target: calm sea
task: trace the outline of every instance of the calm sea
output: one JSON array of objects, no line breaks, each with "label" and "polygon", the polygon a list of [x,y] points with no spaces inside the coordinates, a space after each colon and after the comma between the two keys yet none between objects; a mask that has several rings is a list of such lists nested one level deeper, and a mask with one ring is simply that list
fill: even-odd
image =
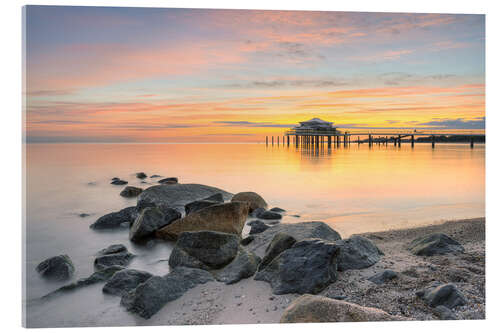
[{"label": "calm sea", "polygon": [[[351,144],[350,147],[309,149],[258,144],[27,144],[26,149],[26,221],[25,246],[26,300],[32,300],[58,287],[62,284],[40,280],[35,270],[36,264],[50,256],[65,253],[71,257],[77,269],[75,279],[88,276],[93,272],[92,261],[96,252],[112,243],[123,243],[139,256],[130,266],[162,275],[168,271],[168,264],[161,260],[168,258],[172,244],[158,244],[151,248],[138,247],[128,242],[126,230],[99,233],[88,228],[101,215],[135,204],[136,200],[122,198],[119,193],[123,187],[109,184],[112,177],[119,177],[129,181],[129,185],[144,187],[153,185],[155,179],[148,179],[149,184],[142,184],[135,177],[136,172],[142,171],[149,175],[175,176],[183,183],[200,183],[218,187],[230,192],[255,191],[264,197],[271,207],[278,206],[289,211],[282,223],[318,220],[326,222],[345,237],[351,234],[430,224],[450,219],[479,217],[485,215],[485,145],[476,145],[473,150],[464,144],[437,144],[435,150],[428,144],[418,144],[412,149],[409,144],[403,144],[400,148],[392,146],[374,146]],[[99,309],[78,308],[77,303],[85,303],[81,297],[95,300],[96,295],[81,294],[78,302],[66,297],[41,306],[29,305],[27,314],[29,326],[79,326],[86,323],[117,324],[97,319]],[[101,306],[116,306],[116,300],[100,299]],[[80,212],[91,215],[82,219]],[[102,298],[100,291],[96,289],[95,294]]]}]

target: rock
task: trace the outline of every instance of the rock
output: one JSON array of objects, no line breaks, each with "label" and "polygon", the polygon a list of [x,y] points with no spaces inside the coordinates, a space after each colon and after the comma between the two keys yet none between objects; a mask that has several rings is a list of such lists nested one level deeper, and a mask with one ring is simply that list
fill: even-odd
[{"label": "rock", "polygon": [[368,280],[376,284],[382,284],[391,280],[397,277],[397,273],[391,270],[385,270],[383,271],[378,273],[368,278]]},{"label": "rock", "polygon": [[265,267],[255,275],[255,280],[260,280],[270,282],[274,294],[299,293],[311,293],[315,294],[321,291],[337,279],[337,258],[340,249],[335,243],[329,242],[319,239],[307,239],[297,242],[290,248],[284,251],[280,254]]},{"label": "rock", "polygon": [[257,217],[257,215],[261,213],[266,211],[266,209],[262,208],[259,208],[261,207],[255,209],[251,212],[250,212],[249,216],[252,217]]},{"label": "rock", "polygon": [[442,285],[433,285],[423,290],[416,293],[417,297],[422,298],[426,304],[432,307],[436,307],[442,305],[450,309],[452,309],[457,306],[464,305],[466,304],[466,300],[464,296],[457,288],[454,284],[444,284]]},{"label": "rock", "polygon": [[126,252],[128,251],[124,244],[113,244],[104,249],[99,251],[97,254],[99,256],[105,255],[118,253],[121,252]]},{"label": "rock", "polygon": [[252,221],[255,222],[251,225],[251,229],[249,233],[251,235],[258,233],[260,233],[266,230],[270,227],[263,222],[259,220],[255,220],[257,221]]},{"label": "rock", "polygon": [[302,295],[291,303],[284,312],[280,320],[281,323],[307,323],[330,322],[353,322],[376,321],[384,321],[405,320],[404,318],[391,315],[386,312],[376,308],[366,307],[340,300],[337,300],[321,296],[309,295]]},{"label": "rock", "polygon": [[272,240],[268,246],[266,250],[265,255],[262,260],[258,268],[259,271],[266,267],[271,261],[284,251],[292,247],[296,243],[296,239],[286,234],[282,233],[277,233]]},{"label": "rock", "polygon": [[282,218],[282,215],[278,213],[270,211],[265,211],[257,214],[257,217],[261,219],[270,220],[278,220]]},{"label": "rock", "polygon": [[286,211],[286,210],[283,209],[278,207],[274,207],[269,210],[273,212],[282,213]]},{"label": "rock", "polygon": [[77,215],[80,217],[83,218],[90,216],[90,214],[85,213],[81,213]]},{"label": "rock", "polygon": [[133,312],[144,318],[148,319],[161,309],[165,304],[182,296],[188,290],[199,284],[203,284],[214,280],[211,274],[203,270],[182,267],[178,267],[164,277],[154,276],[150,278],[122,297],[121,303],[128,311]]},{"label": "rock", "polygon": [[101,217],[94,223],[89,228],[96,229],[108,229],[121,227],[121,224],[127,222],[132,223],[136,218],[138,214],[137,208],[135,206],[127,207],[117,212],[113,212],[105,215]]},{"label": "rock", "polygon": [[229,200],[231,198],[231,194],[218,188],[197,184],[175,184],[167,186],[160,185],[152,186],[146,189],[139,195],[137,205],[140,210],[146,207],[155,206],[162,206],[174,208],[180,210],[184,209],[184,205],[197,200],[200,200],[218,193],[222,194],[225,200]]},{"label": "rock", "polygon": [[233,261],[219,271],[214,273],[217,280],[226,284],[232,284],[237,282],[242,279],[250,277],[254,275],[260,262],[260,258],[253,253],[249,252],[242,248],[240,248],[236,256]]},{"label": "rock", "polygon": [[460,243],[448,236],[442,233],[436,233],[424,236],[416,239],[411,242],[408,248],[409,251],[414,254],[420,256],[428,256],[439,255],[449,253],[463,253],[464,249]]},{"label": "rock", "polygon": [[169,178],[165,178],[158,181],[158,183],[163,184],[177,184],[178,182],[178,178],[176,177],[167,177]]},{"label": "rock", "polygon": [[299,222],[301,223],[285,224],[279,224],[272,227],[259,234],[254,234],[254,241],[247,246],[247,249],[255,253],[260,257],[264,257],[266,249],[276,234],[280,233],[284,233],[294,238],[298,241],[309,238],[318,238],[327,241],[336,241],[341,239],[341,237],[338,233],[323,222]]},{"label": "rock", "polygon": [[121,266],[111,266],[99,271],[94,273],[88,277],[80,279],[75,282],[65,285],[41,297],[41,299],[48,299],[59,294],[77,289],[97,283],[107,281],[114,273],[125,268]]},{"label": "rock", "polygon": [[107,282],[103,287],[103,292],[107,294],[117,295],[122,296],[132,290],[136,288],[139,284],[144,282],[149,279],[153,275],[147,272],[133,269],[124,269],[115,273]]},{"label": "rock", "polygon": [[132,241],[138,241],[145,238],[153,235],[158,230],[170,224],[174,221],[179,219],[181,215],[177,210],[170,208],[165,208],[161,209],[156,207],[148,207],[143,210],[134,222],[129,232],[129,239]]},{"label": "rock", "polygon": [[121,179],[117,177],[113,177],[111,180],[112,181],[119,180]]},{"label": "rock", "polygon": [[446,307],[442,305],[436,306],[438,307],[433,308],[433,312],[439,319],[444,320],[456,320],[458,319],[456,315],[449,309]]},{"label": "rock", "polygon": [[233,197],[230,202],[247,202],[250,204],[250,208],[249,212],[251,212],[256,209],[258,208],[262,208],[267,209],[267,204],[263,198],[261,196],[254,192],[240,192],[233,196]]},{"label": "rock", "polygon": [[60,281],[68,279],[71,277],[75,270],[73,263],[68,255],[63,254],[49,258],[43,261],[37,265],[36,270],[42,277],[49,279],[56,280]]},{"label": "rock", "polygon": [[185,205],[185,209],[186,215],[204,208],[218,204],[220,202],[205,200],[198,200]]},{"label": "rock", "polygon": [[147,176],[144,172],[138,172],[137,174],[136,172],[136,177],[140,179],[144,179],[148,177]]},{"label": "rock", "polygon": [[248,245],[249,244],[254,240],[254,236],[253,235],[249,235],[251,236],[248,236],[240,241],[240,244],[244,246]]},{"label": "rock", "polygon": [[178,239],[174,248],[171,253],[169,260],[169,266],[173,268],[180,266],[204,269],[216,269],[221,268],[231,262],[237,254],[239,249],[239,237],[233,234],[209,231],[201,231],[197,232],[183,232]]},{"label": "rock", "polygon": [[224,201],[224,195],[223,197],[222,193],[217,193],[215,194],[210,196],[203,199],[202,200],[211,201],[220,202],[218,203],[223,203]]},{"label": "rock", "polygon": [[111,184],[116,185],[124,185],[128,184],[128,181],[123,180],[119,179],[115,179],[113,180],[112,180]]},{"label": "rock", "polygon": [[339,271],[343,271],[351,269],[361,269],[369,267],[378,262],[383,254],[373,242],[366,238],[356,235],[344,240],[340,240],[335,243],[340,247],[340,253],[337,262]]},{"label": "rock", "polygon": [[151,178],[159,178],[162,176],[160,175],[155,174],[151,176],[149,177]]},{"label": "rock", "polygon": [[143,190],[140,188],[132,186],[127,186],[120,192],[120,196],[128,198],[135,197],[137,197]]},{"label": "rock", "polygon": [[132,259],[133,259],[134,255],[127,250],[125,246],[120,250],[118,251],[119,245],[115,245],[114,252],[109,252],[111,247],[100,251],[94,261],[94,267],[97,272],[111,266],[123,266],[123,267],[127,266]]},{"label": "rock", "polygon": [[165,239],[176,239],[181,233],[186,232],[199,231],[204,230],[235,234],[240,237],[244,226],[248,212],[248,204],[241,202],[233,202],[214,205],[205,208],[191,213],[183,218],[177,220],[157,231],[155,236]]}]

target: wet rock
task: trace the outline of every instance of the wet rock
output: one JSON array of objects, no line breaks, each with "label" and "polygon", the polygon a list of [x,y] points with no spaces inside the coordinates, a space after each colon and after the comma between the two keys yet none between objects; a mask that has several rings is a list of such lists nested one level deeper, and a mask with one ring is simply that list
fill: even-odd
[{"label": "wet rock", "polygon": [[282,215],[278,213],[270,211],[265,211],[257,214],[257,217],[261,219],[270,220],[278,220],[282,218]]},{"label": "wet rock", "polygon": [[242,248],[240,248],[236,256],[233,261],[219,271],[214,273],[217,280],[226,284],[232,284],[237,282],[242,279],[250,277],[254,275],[260,262],[260,258],[253,253],[249,252]]},{"label": "wet rock", "polygon": [[115,251],[109,253],[110,247],[106,249],[100,251],[94,261],[94,267],[97,272],[111,266],[121,266],[126,267],[133,258],[135,256],[127,250],[125,246],[124,249],[118,250],[118,245]]},{"label": "wet rock", "polygon": [[384,321],[405,320],[404,318],[391,315],[377,308],[365,307],[355,304],[343,301],[320,296],[310,295],[302,295],[291,303],[284,312],[280,320],[281,323],[303,323],[326,322],[353,322],[376,321]]},{"label": "wet rock", "polygon": [[253,211],[249,213],[249,216],[252,217],[257,217],[257,215],[261,213],[266,211],[266,209],[264,208],[259,208],[261,207],[254,209]]},{"label": "wet rock", "polygon": [[159,178],[162,176],[160,175],[155,174],[151,176],[149,177],[151,178]]},{"label": "wet rock", "polygon": [[138,172],[137,174],[136,172],[136,177],[139,179],[143,179],[147,178],[147,175],[143,172]]},{"label": "wet rock", "polygon": [[278,207],[274,207],[269,210],[273,212],[282,213],[286,211],[286,210],[283,209]]},{"label": "wet rock", "polygon": [[296,239],[291,236],[284,233],[277,233],[274,237],[270,243],[267,248],[264,256],[258,268],[259,272],[263,269],[273,260],[280,254],[284,251],[292,247],[296,243]]},{"label": "wet rock", "polygon": [[140,241],[140,240],[153,235],[156,231],[170,224],[174,221],[179,219],[181,215],[178,211],[172,208],[166,208],[148,207],[143,210],[134,222],[129,232],[129,239],[132,241]]},{"label": "wet rock", "polygon": [[118,271],[119,271],[125,268],[121,266],[111,266],[99,271],[94,273],[88,277],[80,279],[75,282],[65,285],[57,289],[42,297],[43,300],[48,299],[66,292],[72,291],[77,289],[97,283],[106,281]]},{"label": "wet rock", "polygon": [[75,270],[73,263],[68,255],[63,254],[49,258],[43,261],[37,265],[36,270],[41,276],[48,279],[62,281],[70,278],[73,274]]},{"label": "wet rock", "polygon": [[165,239],[176,239],[181,233],[186,232],[199,231],[204,230],[235,234],[240,237],[244,226],[248,212],[248,204],[241,202],[232,202],[221,204],[213,205],[191,213],[183,218],[177,220],[157,231],[155,236]]},{"label": "wet rock", "polygon": [[169,178],[164,178],[158,181],[158,183],[163,184],[177,184],[178,182],[178,178],[176,177],[167,177]]},{"label": "wet rock", "polygon": [[201,200],[207,197],[218,193],[222,194],[225,200],[231,199],[231,194],[218,188],[197,184],[175,184],[167,186],[160,185],[152,186],[146,189],[139,195],[137,205],[138,209],[142,209],[146,207],[155,206],[162,206],[174,208],[182,210],[186,204],[197,200]]},{"label": "wet rock", "polygon": [[132,186],[127,186],[120,192],[120,196],[128,198],[137,197],[143,190],[140,188]]},{"label": "wet rock", "polygon": [[83,218],[90,216],[90,214],[86,213],[81,213],[77,215],[80,217]]},{"label": "wet rock", "polygon": [[267,204],[263,198],[258,194],[254,192],[242,192],[235,194],[231,200],[233,202],[247,202],[250,204],[250,208],[249,212],[251,212],[256,209],[259,208],[267,209]]},{"label": "wet rock", "polygon": [[433,234],[424,236],[416,239],[411,242],[408,248],[409,251],[414,254],[420,256],[431,256],[444,254],[449,253],[463,253],[464,249],[462,245],[455,240],[448,236],[442,233],[435,233]]},{"label": "wet rock", "polygon": [[206,283],[214,280],[211,274],[203,270],[183,267],[178,267],[164,277],[157,276],[153,276],[143,283],[139,284],[136,288],[123,296],[120,303],[129,311],[135,313],[144,318],[149,318],[159,311],[165,304],[182,296],[187,291],[197,285]]},{"label": "wet rock", "polygon": [[136,218],[138,214],[137,208],[135,206],[127,207],[117,212],[113,212],[105,215],[101,217],[94,223],[89,227],[92,229],[108,229],[117,228],[121,227],[121,224],[127,222],[132,223]]},{"label": "wet rock", "polygon": [[340,253],[337,262],[339,271],[343,271],[351,269],[361,269],[369,267],[378,262],[383,254],[373,242],[366,238],[359,236],[351,236],[350,238],[337,241],[336,243],[340,248]]},{"label": "wet rock", "polygon": [[174,248],[171,253],[169,260],[169,266],[173,268],[180,266],[204,269],[218,269],[230,263],[237,255],[239,248],[239,237],[232,234],[209,231],[201,231],[197,232],[183,232],[178,239]]},{"label": "wet rock", "polygon": [[136,288],[139,284],[144,282],[150,278],[153,275],[144,271],[132,269],[124,269],[115,273],[106,283],[103,287],[103,293],[122,296],[132,290]]},{"label": "wet rock", "polygon": [[124,185],[128,184],[128,181],[123,180],[119,179],[115,179],[113,180],[112,180],[111,184],[114,185]]},{"label": "wet rock", "polygon": [[299,294],[308,293],[314,294],[321,291],[337,279],[337,258],[340,249],[335,243],[329,242],[319,239],[305,239],[296,243],[290,248],[284,251],[264,268],[255,275],[255,280],[260,280],[270,282],[274,294],[299,293]]},{"label": "wet rock", "polygon": [[368,280],[376,284],[382,284],[387,282],[397,277],[397,273],[391,270],[385,270],[383,271],[378,273],[368,278]]},{"label": "wet rock", "polygon": [[251,236],[248,236],[240,241],[240,244],[244,246],[248,245],[249,244],[254,240],[254,236],[253,235],[249,235]]},{"label": "wet rock", "polygon": [[426,304],[432,307],[436,307],[440,305],[444,306],[450,309],[466,304],[466,300],[464,296],[457,288],[454,284],[445,284],[439,285],[435,284],[427,288],[416,293],[417,297],[422,298]]},{"label": "wet rock", "polygon": [[213,205],[219,204],[220,203],[216,201],[206,200],[198,200],[185,205],[185,209],[186,215],[191,213]]},{"label": "wet rock", "polygon": [[436,306],[438,307],[433,308],[433,312],[439,319],[444,320],[456,320],[458,319],[456,315],[449,309],[446,307],[442,305]]},{"label": "wet rock", "polygon": [[214,201],[219,203],[223,203],[224,201],[224,195],[223,197],[222,193],[217,193],[203,199],[202,200],[210,201]]},{"label": "wet rock", "polygon": [[249,233],[251,235],[255,234],[260,233],[271,227],[267,225],[263,222],[259,220],[255,220],[257,221],[251,221],[253,222],[251,225],[251,229]]},{"label": "wet rock", "polygon": [[261,233],[253,235],[255,236],[254,241],[247,246],[247,249],[255,253],[262,258],[269,244],[277,233],[284,233],[294,238],[298,241],[309,238],[317,238],[329,241],[337,241],[341,239],[341,237],[338,233],[323,222],[299,222],[301,223],[285,224],[280,224],[273,226]]},{"label": "wet rock", "polygon": [[97,254],[99,256],[113,254],[121,252],[127,252],[127,249],[125,245],[121,244],[113,244],[104,249],[99,251]]}]

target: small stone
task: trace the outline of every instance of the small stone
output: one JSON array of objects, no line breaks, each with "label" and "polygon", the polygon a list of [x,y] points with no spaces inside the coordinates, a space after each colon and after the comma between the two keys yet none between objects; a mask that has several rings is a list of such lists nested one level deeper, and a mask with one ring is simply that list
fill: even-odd
[{"label": "small stone", "polygon": [[147,175],[143,172],[138,172],[137,174],[136,172],[136,177],[140,179],[148,178],[147,177]]}]

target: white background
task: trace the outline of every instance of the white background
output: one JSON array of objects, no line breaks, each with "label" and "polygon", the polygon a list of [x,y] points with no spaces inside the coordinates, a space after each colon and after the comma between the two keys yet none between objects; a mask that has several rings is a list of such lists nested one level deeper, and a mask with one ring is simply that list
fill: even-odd
[{"label": "white background", "polygon": [[[64,5],[207,8],[263,9],[353,11],[404,12],[461,13],[486,14],[486,70],[487,180],[486,184],[487,258],[487,321],[461,321],[457,322],[443,321],[425,322],[310,324],[263,325],[186,326],[77,329],[81,332],[136,332],[144,330],[151,332],[213,332],[222,333],[238,331],[242,333],[258,331],[284,330],[288,333],[303,332],[307,330],[321,331],[378,332],[425,332],[451,330],[455,332],[500,331],[499,292],[500,288],[498,256],[500,247],[500,225],[498,179],[500,148],[499,135],[497,130],[500,126],[498,97],[500,93],[499,71],[500,55],[499,48],[500,20],[499,1],[475,0],[424,0],[412,1],[390,0],[350,0],[341,2],[312,0],[303,1],[289,0],[218,1],[214,0],[166,1],[137,1],[131,0],[99,1],[87,0],[39,1],[3,0],[1,6],[0,64],[3,68],[0,72],[1,89],[0,118],[1,177],[2,181],[0,215],[1,272],[0,291],[0,326],[5,330],[21,330],[21,295],[22,283],[21,268],[22,202],[22,150],[21,141],[22,119],[22,106],[21,9],[22,5]],[[57,329],[57,333],[63,332],[71,329]],[[56,331],[47,328],[44,332]]]}]

